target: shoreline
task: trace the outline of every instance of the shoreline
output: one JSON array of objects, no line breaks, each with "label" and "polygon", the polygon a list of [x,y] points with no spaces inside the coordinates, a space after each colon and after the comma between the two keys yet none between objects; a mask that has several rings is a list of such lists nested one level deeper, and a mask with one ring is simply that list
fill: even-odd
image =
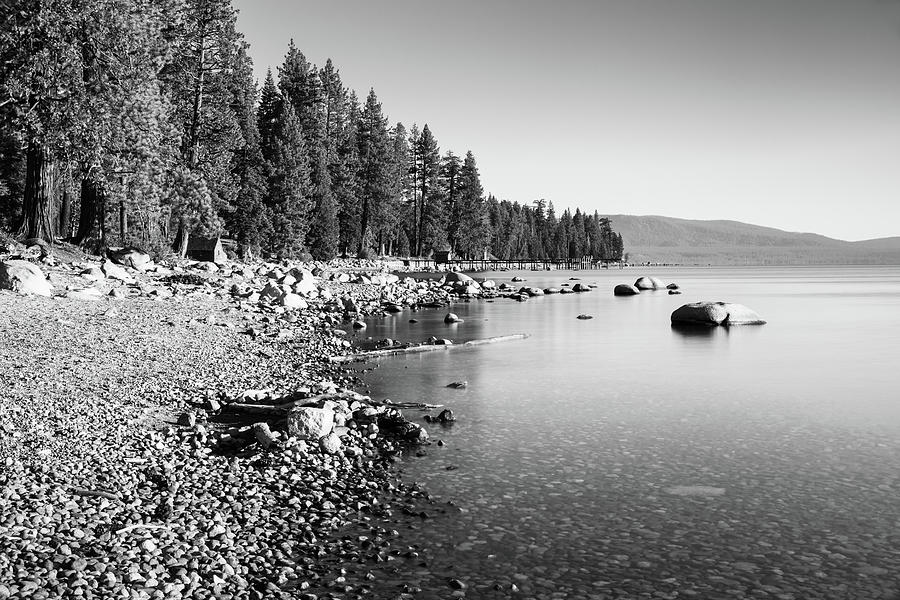
[{"label": "shoreline", "polygon": [[[368,555],[371,561],[386,560],[397,531],[372,530],[373,544],[326,541],[352,523],[370,522],[427,501],[423,492],[400,480],[393,466],[396,454],[427,439],[421,427],[401,418],[398,410],[358,394],[339,397],[356,382],[350,371],[327,360],[351,346],[337,330],[350,310],[362,316],[380,308],[387,279],[386,264],[313,264],[318,276],[291,284],[289,267],[181,262],[147,273],[123,267],[125,281],[112,276],[94,277],[104,266],[91,256],[73,260],[37,262],[54,286],[52,299],[0,291],[0,333],[3,337],[1,372],[8,384],[0,408],[0,598],[62,598],[75,594],[91,597],[312,598],[318,594],[364,592],[349,586],[329,563],[350,555]],[[336,417],[337,450],[316,438],[302,441],[288,435],[282,419],[236,418],[227,408],[232,401],[263,402],[289,395],[300,405],[313,402]],[[279,280],[293,290],[280,298],[254,298]],[[269,420],[275,444],[266,450],[254,424]],[[434,289],[416,297],[446,298]],[[293,302],[305,306],[293,310],[283,304]]]}]

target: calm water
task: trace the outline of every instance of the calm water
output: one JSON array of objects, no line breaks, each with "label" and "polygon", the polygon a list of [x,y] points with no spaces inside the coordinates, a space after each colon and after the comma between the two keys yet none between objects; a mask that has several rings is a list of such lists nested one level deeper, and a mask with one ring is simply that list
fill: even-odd
[{"label": "calm water", "polygon": [[[424,589],[417,597],[449,597],[448,577],[464,580],[468,597],[572,598],[898,598],[900,590],[900,268],[873,268],[752,268],[500,273],[490,275],[499,283],[519,274],[535,287],[560,286],[574,276],[599,286],[590,293],[539,297],[522,304],[510,300],[459,302],[451,308],[465,323],[444,325],[445,310],[425,310],[371,319],[364,336],[415,341],[434,335],[458,341],[521,332],[531,334],[527,340],[460,350],[379,360],[367,379],[372,396],[447,405],[459,418],[452,426],[425,425],[445,446],[428,446],[426,456],[404,459],[403,477],[420,482],[437,498],[458,508],[422,521],[411,519],[401,541],[426,548],[420,557],[400,563],[398,572],[378,574],[383,587],[404,580]],[[671,328],[668,316],[679,305],[700,299],[745,303],[769,321],[765,326],[708,329],[687,334]],[[681,284],[683,295],[670,296],[664,290],[621,299],[612,295],[612,286],[644,274]],[[444,386],[459,379],[469,383],[463,391]]]}]

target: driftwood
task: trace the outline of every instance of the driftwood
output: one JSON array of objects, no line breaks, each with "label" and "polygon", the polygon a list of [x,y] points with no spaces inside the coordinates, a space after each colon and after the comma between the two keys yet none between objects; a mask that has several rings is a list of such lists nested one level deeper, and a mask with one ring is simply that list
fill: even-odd
[{"label": "driftwood", "polygon": [[473,340],[457,345],[438,345],[426,344],[370,351],[341,356],[334,356],[329,359],[331,363],[343,363],[372,358],[376,358],[388,356],[419,353],[470,347],[524,339],[529,335],[522,333],[509,335]]},{"label": "driftwood", "polygon": [[86,497],[99,497],[115,501],[121,501],[121,498],[117,495],[113,493],[99,490],[91,490],[84,488],[68,486],[69,490],[76,495]]},{"label": "driftwood", "polygon": [[367,398],[355,392],[349,391],[341,391],[343,392],[327,393],[281,402],[274,400],[275,404],[259,404],[237,403],[228,404],[225,408],[230,411],[251,415],[280,417],[285,415],[293,408],[310,404],[316,404],[324,400],[364,400],[370,402]]}]

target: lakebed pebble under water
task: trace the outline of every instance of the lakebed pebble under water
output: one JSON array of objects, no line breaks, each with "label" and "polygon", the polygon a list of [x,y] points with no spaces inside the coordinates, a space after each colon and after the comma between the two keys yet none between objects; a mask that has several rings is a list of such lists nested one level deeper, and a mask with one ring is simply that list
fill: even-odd
[{"label": "lakebed pebble under water", "polygon": [[[459,421],[447,427],[429,426],[435,441],[422,456],[405,456],[401,468],[405,478],[421,481],[435,502],[391,520],[408,552],[387,563],[366,567],[376,579],[364,582],[374,597],[446,598],[451,596],[545,598],[900,598],[900,425],[881,401],[893,388],[878,360],[891,349],[879,345],[872,320],[897,333],[900,279],[895,272],[875,271],[873,278],[895,284],[864,317],[855,316],[856,341],[843,329],[823,333],[835,343],[831,364],[814,351],[823,340],[780,325],[778,317],[794,314],[796,295],[779,292],[778,282],[761,288],[758,272],[732,286],[729,299],[743,300],[771,319],[764,334],[733,332],[723,348],[720,336],[686,340],[663,328],[670,309],[665,300],[640,298],[644,305],[615,305],[598,296],[533,309],[598,315],[587,323],[608,335],[630,328],[641,344],[619,338],[586,346],[583,330],[542,330],[538,313],[531,313],[532,345],[497,347],[430,357],[390,359],[368,376],[373,391],[400,400],[434,399],[452,408]],[[470,324],[476,314],[517,331],[506,308],[472,303],[465,317]],[[738,356],[756,372],[752,378],[730,362],[694,365],[675,353],[686,348],[699,357]],[[710,282],[679,273],[686,295]],[[461,378],[470,381],[466,390],[445,390],[442,385]],[[845,290],[838,282],[821,293],[821,302]],[[856,384],[858,396],[843,395]]]}]

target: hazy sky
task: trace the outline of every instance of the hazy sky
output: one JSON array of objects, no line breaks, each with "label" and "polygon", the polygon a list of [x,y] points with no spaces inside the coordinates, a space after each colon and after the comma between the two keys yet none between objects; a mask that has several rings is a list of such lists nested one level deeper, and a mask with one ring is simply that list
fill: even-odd
[{"label": "hazy sky", "polygon": [[235,0],[240,12],[238,25],[249,42],[259,78],[281,63],[290,37],[310,61],[322,65],[331,56],[345,83],[363,97],[373,86],[391,122],[429,124],[443,151],[474,151],[486,191],[520,203],[546,197],[560,210],[576,206],[605,213],[653,214],[698,219],[731,219],[854,240],[900,234],[900,2],[885,0],[466,0]]}]

